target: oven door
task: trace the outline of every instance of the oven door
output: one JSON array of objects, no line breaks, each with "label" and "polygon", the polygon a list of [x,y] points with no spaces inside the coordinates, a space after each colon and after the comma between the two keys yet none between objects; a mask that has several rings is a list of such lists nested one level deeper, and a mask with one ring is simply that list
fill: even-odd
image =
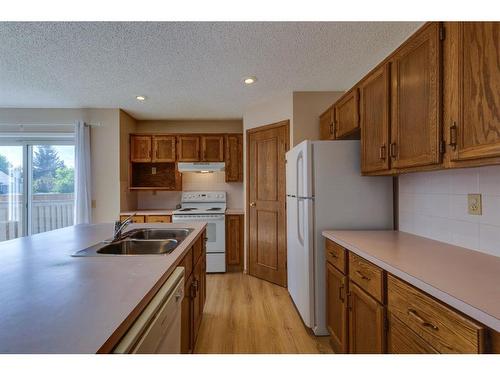
[{"label": "oven door", "polygon": [[225,253],[225,215],[195,215],[173,214],[173,223],[190,222],[203,222],[207,223],[206,234],[207,240],[206,245],[207,253]]}]

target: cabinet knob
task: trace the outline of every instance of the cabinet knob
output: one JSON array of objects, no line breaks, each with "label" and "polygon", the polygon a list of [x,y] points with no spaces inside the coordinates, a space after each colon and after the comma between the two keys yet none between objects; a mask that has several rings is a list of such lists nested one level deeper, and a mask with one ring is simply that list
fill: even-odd
[{"label": "cabinet knob", "polygon": [[255,207],[256,206],[256,202],[250,202],[250,207]]}]

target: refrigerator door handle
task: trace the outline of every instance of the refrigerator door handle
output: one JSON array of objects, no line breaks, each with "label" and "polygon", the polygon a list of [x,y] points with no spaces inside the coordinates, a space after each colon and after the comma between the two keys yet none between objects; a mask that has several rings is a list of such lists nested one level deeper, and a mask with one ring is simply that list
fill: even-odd
[{"label": "refrigerator door handle", "polygon": [[297,207],[297,236],[298,240],[302,247],[304,244],[304,239],[302,234],[301,231],[300,220],[301,222],[300,205],[301,199],[299,198],[298,197],[296,201]]},{"label": "refrigerator door handle", "polygon": [[310,197],[302,196],[297,196],[297,199],[306,200],[314,200],[315,198],[314,196]]}]

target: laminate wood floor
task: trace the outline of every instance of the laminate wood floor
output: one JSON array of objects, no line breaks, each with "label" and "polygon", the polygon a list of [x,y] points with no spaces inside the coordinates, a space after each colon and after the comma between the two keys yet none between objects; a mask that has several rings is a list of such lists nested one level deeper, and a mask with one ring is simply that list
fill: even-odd
[{"label": "laminate wood floor", "polygon": [[333,353],[327,337],[316,337],[308,332],[302,322],[289,296],[287,289],[242,273],[207,274],[207,299],[200,329],[194,353],[326,353]]}]

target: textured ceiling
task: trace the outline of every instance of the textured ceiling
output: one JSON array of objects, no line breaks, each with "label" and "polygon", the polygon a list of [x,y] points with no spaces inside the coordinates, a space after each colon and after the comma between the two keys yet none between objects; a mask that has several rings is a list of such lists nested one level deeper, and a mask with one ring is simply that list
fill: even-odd
[{"label": "textured ceiling", "polygon": [[[352,22],[270,23],[256,22],[212,23],[187,22],[139,23],[135,22],[113,23],[15,23],[1,22],[0,27],[0,107],[64,107],[123,108],[138,119],[177,118],[241,118],[245,108],[271,97],[294,91],[346,90],[419,27],[421,23]],[[251,86],[242,85],[242,78],[249,75],[258,76],[258,82]],[[135,95],[146,95],[149,99],[142,104],[135,100]]]}]

